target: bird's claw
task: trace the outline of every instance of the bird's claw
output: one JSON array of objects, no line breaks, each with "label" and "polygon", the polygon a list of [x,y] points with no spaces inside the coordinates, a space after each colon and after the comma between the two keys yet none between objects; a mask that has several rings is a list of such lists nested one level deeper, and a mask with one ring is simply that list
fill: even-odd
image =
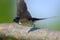
[{"label": "bird's claw", "polygon": [[39,28],[34,27],[32,28],[28,31],[28,33],[36,30],[41,29]]}]

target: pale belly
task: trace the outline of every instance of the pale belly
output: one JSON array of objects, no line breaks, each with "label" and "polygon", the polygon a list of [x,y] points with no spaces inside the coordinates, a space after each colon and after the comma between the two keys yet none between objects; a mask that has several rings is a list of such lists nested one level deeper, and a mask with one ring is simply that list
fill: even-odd
[{"label": "pale belly", "polygon": [[24,21],[26,22],[21,22],[20,25],[31,27],[32,27],[33,23],[32,21]]}]

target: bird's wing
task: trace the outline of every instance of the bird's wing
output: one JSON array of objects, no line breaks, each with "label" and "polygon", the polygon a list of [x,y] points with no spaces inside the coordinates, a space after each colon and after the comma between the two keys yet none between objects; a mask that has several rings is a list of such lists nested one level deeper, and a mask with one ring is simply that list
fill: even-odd
[{"label": "bird's wing", "polygon": [[18,2],[17,5],[17,16],[21,17],[19,18],[22,19],[27,18],[25,19],[31,18],[31,15],[27,9],[27,6],[24,0],[20,0],[19,4]]}]

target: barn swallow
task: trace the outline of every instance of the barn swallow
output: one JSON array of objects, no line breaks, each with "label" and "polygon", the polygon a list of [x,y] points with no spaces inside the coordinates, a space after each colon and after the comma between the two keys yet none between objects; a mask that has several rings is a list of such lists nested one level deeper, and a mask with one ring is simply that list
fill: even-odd
[{"label": "barn swallow", "polygon": [[[26,26],[30,26],[34,25],[35,22],[40,20],[44,20],[49,18],[50,17],[46,18],[33,18],[27,9],[28,9],[26,4],[24,0],[17,0],[17,17],[14,18],[13,21],[19,24],[21,21],[21,25]],[[37,28],[33,28],[31,29],[35,29]],[[50,18],[52,18],[51,16]],[[34,27],[35,27],[36,26],[34,26]]]}]

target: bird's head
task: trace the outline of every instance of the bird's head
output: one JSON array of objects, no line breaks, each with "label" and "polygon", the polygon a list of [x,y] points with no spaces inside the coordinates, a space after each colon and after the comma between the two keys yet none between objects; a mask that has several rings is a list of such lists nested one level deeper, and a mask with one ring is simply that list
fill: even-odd
[{"label": "bird's head", "polygon": [[15,17],[13,20],[13,22],[19,23],[20,18],[19,17]]}]

